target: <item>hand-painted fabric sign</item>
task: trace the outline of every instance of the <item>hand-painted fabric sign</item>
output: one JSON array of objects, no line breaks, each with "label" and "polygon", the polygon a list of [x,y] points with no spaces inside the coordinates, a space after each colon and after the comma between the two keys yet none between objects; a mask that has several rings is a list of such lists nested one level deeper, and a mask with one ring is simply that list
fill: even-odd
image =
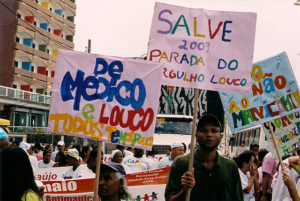
[{"label": "hand-painted fabric sign", "polygon": [[52,132],[57,132],[78,137],[87,138],[119,144],[147,149],[151,148],[152,144],[161,85],[161,78],[162,64],[140,60],[135,60],[123,58],[117,58],[98,55],[61,50],[58,56],[55,79],[53,87],[53,92],[51,100],[49,124],[49,130]]},{"label": "hand-painted fabric sign", "polygon": [[253,56],[256,21],[256,13],[215,11],[182,7],[161,3],[156,3],[153,17],[148,50],[148,60],[164,63],[162,75],[162,84],[176,86],[205,89],[209,90],[248,93],[250,90],[250,74]]},{"label": "hand-painted fabric sign", "polygon": [[[281,156],[284,156],[291,155],[293,151],[300,149],[300,141],[299,143],[300,135],[300,112],[296,112],[285,116],[280,117],[271,121],[270,120],[271,126],[271,127],[275,136],[276,142],[278,146],[280,153]],[[268,122],[261,125],[267,138],[271,143],[272,140],[271,133]],[[278,158],[275,148],[273,146],[269,146],[269,150],[271,150],[273,158],[276,159]]]},{"label": "hand-painted fabric sign", "polygon": [[227,93],[221,92],[220,95],[227,118],[232,132],[234,132],[260,124],[295,112],[300,111],[300,98],[298,86],[293,73],[287,56],[285,52],[278,55],[257,63],[253,65],[252,70],[251,92],[247,95],[235,93]]}]

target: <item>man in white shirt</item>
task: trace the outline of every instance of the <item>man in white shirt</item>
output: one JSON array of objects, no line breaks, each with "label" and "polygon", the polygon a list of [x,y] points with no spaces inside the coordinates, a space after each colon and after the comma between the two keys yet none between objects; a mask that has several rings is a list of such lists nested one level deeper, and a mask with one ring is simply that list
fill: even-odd
[{"label": "man in white shirt", "polygon": [[69,170],[69,171],[65,173],[64,177],[65,179],[80,178],[80,177],[85,178],[86,163],[85,165],[80,165],[79,160],[79,154],[77,150],[78,149],[72,148],[74,149],[67,149],[69,150],[64,152],[66,156],[66,161],[67,165],[72,166],[73,166],[73,168]]},{"label": "man in white shirt", "polygon": [[51,152],[47,151],[44,151],[43,154],[43,160],[40,160],[38,163],[38,167],[41,168],[49,168],[54,167],[52,166],[56,163],[55,162],[51,160]]},{"label": "man in white shirt", "polygon": [[148,170],[150,170],[151,167],[149,159],[144,155],[144,150],[142,149],[135,148],[134,151],[134,155],[132,155],[128,156],[123,159],[122,164],[127,171],[129,171],[125,173],[131,173],[143,171]]},{"label": "man in white shirt", "polygon": [[184,154],[184,147],[182,143],[178,143],[174,142],[171,146],[171,151],[170,156],[168,156],[162,159],[158,164],[158,168],[162,168],[164,167],[171,166],[171,165],[175,159],[175,158]]},{"label": "man in white shirt", "polygon": [[146,154],[146,155],[149,160],[150,164],[150,168],[151,170],[153,169],[157,169],[158,167],[158,163],[160,162],[156,159],[155,158],[156,151],[155,150],[153,146],[151,151],[147,151]]}]

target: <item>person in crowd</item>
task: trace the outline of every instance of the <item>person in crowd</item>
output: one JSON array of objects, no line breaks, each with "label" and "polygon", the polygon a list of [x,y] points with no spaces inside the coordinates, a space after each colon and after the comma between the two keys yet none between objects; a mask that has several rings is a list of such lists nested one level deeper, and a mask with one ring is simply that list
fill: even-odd
[{"label": "person in crowd", "polygon": [[166,151],[166,157],[170,156],[171,151],[171,147],[170,145]]},{"label": "person in crowd", "polygon": [[239,168],[239,173],[241,181],[244,197],[244,201],[254,201],[255,199],[255,192],[257,192],[259,188],[258,177],[258,173],[256,164],[254,162],[256,155],[251,151],[245,150],[237,159],[237,164]]},{"label": "person in crowd", "polygon": [[64,152],[65,150],[65,143],[62,141],[58,141],[57,145],[57,149],[53,152],[51,156],[51,160],[55,162],[55,159],[57,152],[61,151]]},{"label": "person in crowd", "polygon": [[44,150],[52,153],[53,149],[52,151],[52,146],[49,144],[45,146]]},{"label": "person in crowd", "polygon": [[160,162],[156,159],[155,160],[156,151],[154,147],[153,146],[151,151],[146,151],[146,156],[150,162],[150,170],[155,169],[159,168],[158,167],[158,163]]},{"label": "person in crowd", "polygon": [[134,155],[132,155],[128,156],[123,159],[122,164],[128,172],[127,173],[139,172],[141,171],[150,170],[150,163],[146,156],[144,154],[144,150],[142,149],[135,148],[134,151]]},{"label": "person in crowd", "polygon": [[256,195],[256,200],[260,200],[260,198],[262,194],[262,182],[263,174],[262,169],[261,165],[262,167],[262,162],[264,158],[269,151],[266,149],[261,149],[260,151],[259,149],[258,156],[258,164],[259,166],[258,171],[258,175],[259,189]]},{"label": "person in crowd", "polygon": [[51,160],[51,152],[45,151],[43,151],[43,160],[40,160],[38,163],[38,167],[41,168],[49,168],[54,167],[52,166],[56,163],[55,162]]},{"label": "person in crowd", "polygon": [[255,143],[251,143],[250,148],[251,152],[252,150],[253,152],[254,153],[256,158],[258,159],[259,145]]},{"label": "person in crowd", "polygon": [[80,152],[80,156],[82,160],[81,163],[82,164],[87,164],[87,161],[89,157],[92,150],[92,147],[90,146],[84,146],[83,148],[82,146],[82,151]]},{"label": "person in crowd", "polygon": [[18,140],[16,140],[12,142],[12,146],[15,147],[19,147],[20,141]]},{"label": "person in crowd", "polygon": [[14,147],[10,146],[12,147],[7,147],[0,152],[0,166],[1,176],[0,201],[43,201],[39,195],[39,191],[34,178],[33,170],[26,152],[22,149],[18,147]]},{"label": "person in crowd", "polygon": [[[95,148],[91,151],[90,156],[87,162],[87,166],[94,174],[96,173],[97,157],[97,148]],[[101,157],[100,161],[101,159],[100,163],[103,164],[104,154],[102,150],[101,152]]]},{"label": "person in crowd", "polygon": [[271,201],[272,199],[272,190],[271,186],[273,178],[277,170],[277,168],[279,161],[273,159],[272,154],[270,151],[264,158],[262,164],[262,170],[263,174],[262,181],[262,195],[260,199],[262,201]]},{"label": "person in crowd", "polygon": [[296,188],[295,184],[291,178],[288,173],[284,172],[282,174],[283,181],[286,186],[287,186],[289,192],[290,198],[291,196],[292,201],[300,201],[299,193],[298,192]]},{"label": "person in crowd", "polygon": [[171,146],[171,151],[170,156],[168,156],[162,159],[158,164],[158,168],[162,168],[164,167],[171,166],[174,160],[179,156],[183,155],[184,153],[184,147],[182,143],[178,143],[174,142]]},{"label": "person in crowd", "polygon": [[222,127],[220,121],[214,115],[206,114],[199,119],[197,127],[196,138],[199,145],[198,149],[194,154],[194,161],[193,165],[194,169],[193,173],[188,170],[189,154],[176,158],[171,167],[165,191],[165,201],[184,200],[186,195],[187,189],[192,189],[190,200],[195,201],[202,200],[243,201],[243,192],[239,175],[238,167],[234,161],[223,156],[218,155],[217,148],[223,136],[221,133]]},{"label": "person in crowd", "polygon": [[66,157],[64,153],[65,152],[58,151],[60,152],[57,152],[56,156],[56,160],[57,162],[52,166],[55,167],[62,167],[67,166],[66,161]]},{"label": "person in crowd", "polygon": [[121,164],[123,159],[123,155],[121,151],[118,149],[117,150],[113,150],[111,156],[111,160],[112,162]]},{"label": "person in crowd", "polygon": [[126,174],[122,164],[112,163],[111,162],[106,164],[101,164],[99,183],[99,189],[98,194],[102,201],[115,201],[128,200],[132,200],[131,196],[126,185]]},{"label": "person in crowd", "polygon": [[66,161],[67,165],[72,166],[74,167],[68,171],[64,176],[65,179],[80,178],[80,177],[84,178],[86,174],[85,170],[87,169],[86,166],[86,164],[80,165],[79,159],[80,160],[79,154],[77,150],[77,149],[73,148],[75,149],[69,149],[69,150],[64,152],[66,156]]},{"label": "person in crowd", "polygon": [[299,157],[297,156],[292,156],[285,159],[281,159],[283,160],[284,171],[287,175],[282,175],[283,173],[281,165],[278,164],[278,170],[274,176],[273,175],[272,188],[272,201],[280,201],[291,200],[291,196],[289,193],[289,187],[291,187],[291,185],[286,186],[284,182],[286,182],[283,180],[288,178],[287,177],[292,181],[287,184],[295,183],[294,184],[298,182],[299,178],[298,169],[299,165]]},{"label": "person in crowd", "polygon": [[[117,145],[116,148],[117,149],[121,151],[123,155],[123,159],[124,158],[128,156],[133,155],[133,152],[125,149],[125,147],[121,145]],[[131,149],[130,146],[129,148]]]},{"label": "person in crowd", "polygon": [[6,147],[10,146],[9,145],[8,135],[7,135],[6,131],[2,128],[0,126],[0,151]]},{"label": "person in crowd", "polygon": [[33,146],[33,150],[36,155],[35,155],[38,161],[42,160],[43,158],[43,148],[40,143],[35,143],[34,148]]},{"label": "person in crowd", "polygon": [[32,155],[32,148],[30,144],[23,141],[22,141],[19,146],[21,148],[26,152],[29,158],[31,164],[33,168],[34,169],[39,168],[38,163],[38,161],[36,157]]}]

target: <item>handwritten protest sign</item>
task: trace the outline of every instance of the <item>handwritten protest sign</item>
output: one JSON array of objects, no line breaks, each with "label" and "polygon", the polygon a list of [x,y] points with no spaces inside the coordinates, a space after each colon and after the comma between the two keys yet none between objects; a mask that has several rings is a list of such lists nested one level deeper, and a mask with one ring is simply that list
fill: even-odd
[{"label": "handwritten protest sign", "polygon": [[256,13],[230,12],[188,8],[160,3],[156,3],[153,17],[148,50],[148,60],[164,63],[164,68],[162,74],[162,84],[219,91],[224,91],[244,93],[248,93],[250,89],[250,75],[252,63],[254,44],[256,20]]},{"label": "handwritten protest sign", "polygon": [[285,52],[278,55],[257,63],[252,66],[252,74],[251,91],[248,95],[235,93],[220,93],[220,95],[227,118],[232,132],[234,132],[266,122],[295,112],[300,111],[300,98],[298,86],[293,73],[286,54]]},{"label": "handwritten protest sign", "polygon": [[[165,188],[170,167],[163,168],[147,171],[137,173],[127,174],[126,179],[127,186],[130,193],[134,200],[144,200],[155,201],[164,200],[164,192]],[[84,178],[67,180],[59,180],[61,181],[53,180],[51,176],[50,179],[42,180],[45,188],[44,192],[44,196],[43,200],[47,201],[68,200],[82,200],[87,201],[93,199],[94,185],[95,179],[88,179]],[[66,170],[61,168],[50,168],[58,174]]]},{"label": "handwritten protest sign", "polygon": [[[286,156],[292,154],[293,151],[300,149],[300,141],[299,143],[300,135],[300,113],[296,112],[270,121],[275,137],[280,153],[281,156]],[[271,139],[271,135],[269,126],[266,122],[262,126],[267,139]],[[272,152],[272,154],[273,158],[277,158],[277,155],[275,149],[271,146],[269,147]]]},{"label": "handwritten protest sign", "polygon": [[158,105],[161,83],[161,75],[162,65],[158,63],[131,59],[110,57],[92,54],[60,50],[57,61],[56,72],[51,100],[49,123],[49,131],[85,138],[147,149],[151,149]]}]

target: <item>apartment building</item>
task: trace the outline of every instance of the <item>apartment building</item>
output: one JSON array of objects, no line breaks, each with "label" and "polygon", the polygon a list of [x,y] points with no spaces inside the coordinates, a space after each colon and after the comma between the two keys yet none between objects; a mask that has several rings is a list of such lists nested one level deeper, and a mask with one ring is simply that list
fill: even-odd
[{"label": "apartment building", "polygon": [[75,34],[75,29],[74,18],[76,14],[76,7],[75,0],[2,0],[0,3],[0,117],[11,121],[10,126],[13,133],[27,134],[46,133],[52,86],[55,74],[56,60],[59,49],[67,49],[72,50],[74,47],[73,38]]}]

